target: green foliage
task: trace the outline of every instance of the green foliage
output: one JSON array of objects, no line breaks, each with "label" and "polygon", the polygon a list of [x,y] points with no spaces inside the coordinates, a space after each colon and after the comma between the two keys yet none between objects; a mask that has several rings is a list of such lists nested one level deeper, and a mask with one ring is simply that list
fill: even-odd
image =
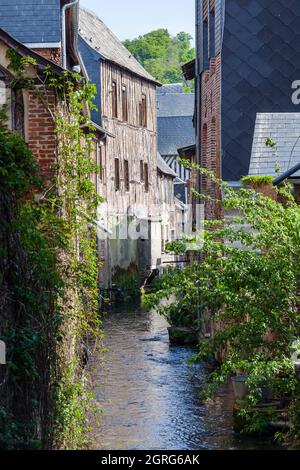
[{"label": "green foliage", "polygon": [[6,56],[9,61],[9,65],[8,68],[14,72],[15,76],[10,85],[12,88],[19,89],[31,88],[34,83],[34,79],[26,77],[26,73],[29,67],[36,65],[36,60],[30,56],[23,57],[13,48],[9,48],[6,53]]},{"label": "green foliage", "polygon": [[[1,268],[0,289],[2,298],[0,334],[7,346],[7,373],[2,392],[12,400],[12,405],[6,404],[6,400],[2,398],[1,413],[7,417],[0,428],[0,447],[9,449],[18,448],[36,448],[40,439],[36,426],[36,418],[40,404],[43,400],[43,392],[47,389],[49,407],[52,401],[51,390],[49,390],[50,372],[56,357],[56,344],[61,338],[62,311],[59,306],[59,299],[63,294],[64,283],[59,268],[59,251],[65,248],[64,224],[48,204],[38,204],[30,191],[41,189],[32,185],[37,176],[37,166],[25,143],[17,136],[6,132],[6,134],[0,133],[0,138],[3,145],[1,149],[5,149],[5,159],[1,151],[1,169],[5,168],[6,178],[0,183],[0,209],[2,213],[1,240]],[[42,445],[46,445],[50,436],[46,435]],[[51,412],[45,405],[45,415]],[[8,147],[12,153],[7,152]]]},{"label": "green foliage", "polygon": [[278,142],[274,141],[271,137],[267,139],[265,143],[266,146],[272,149],[275,149],[277,147],[277,143]]},{"label": "green foliage", "polygon": [[38,165],[32,154],[19,135],[7,132],[4,127],[0,125],[0,184],[2,188],[8,191],[13,191],[17,194],[21,194],[31,186],[40,186],[41,180],[38,175]]},{"label": "green foliage", "polygon": [[78,381],[74,380],[78,371],[79,364],[75,362],[69,364],[60,380],[57,384],[56,394],[57,402],[57,412],[55,418],[55,427],[57,436],[59,436],[59,447],[68,450],[87,449],[89,445],[89,437],[88,415],[93,411],[97,412],[91,405],[94,401],[94,395],[90,393],[86,384],[88,377],[81,377]]},{"label": "green foliage", "polygon": [[[146,295],[144,299],[145,306],[149,309],[155,309],[161,314],[166,316],[171,325],[182,327],[196,326],[197,314],[197,310],[199,302],[199,293],[197,285],[197,270],[196,265],[187,267],[182,270],[180,269],[169,270],[156,279],[154,286],[154,293]],[[163,301],[168,300],[168,305]]]},{"label": "green foliage", "polygon": [[72,300],[65,295],[63,299],[64,305],[68,304],[68,319],[65,325],[73,330],[73,338],[79,350],[75,349],[73,355],[61,368],[61,376],[57,382],[56,407],[56,423],[61,423],[56,430],[57,447],[79,449],[86,443],[86,427],[82,424],[91,405],[88,383],[81,374],[80,365],[76,353],[80,355],[80,347],[88,338],[97,344],[101,338],[101,324],[98,316],[99,306],[98,275],[100,267],[97,252],[96,229],[97,209],[102,200],[98,195],[91,180],[91,175],[99,170],[92,157],[95,146],[95,136],[89,118],[85,116],[84,111],[87,104],[93,109],[92,101],[95,95],[96,87],[90,84],[84,84],[82,78],[76,74],[71,75],[65,74],[63,80],[54,78],[49,71],[48,80],[48,87],[58,92],[61,105],[54,114],[58,147],[58,159],[56,185],[59,189],[59,193],[48,197],[49,202],[60,210],[60,218],[67,228],[66,237],[68,258],[63,267],[64,275],[65,292],[72,296]]},{"label": "green foliage", "polygon": [[242,183],[246,186],[250,186],[257,187],[266,184],[272,184],[274,177],[272,176],[247,176],[242,178]]},{"label": "green foliage", "polygon": [[131,303],[135,299],[140,297],[140,283],[139,274],[137,271],[135,266],[131,265],[127,271],[119,270],[114,273],[113,280],[115,285],[118,286],[119,291],[119,295],[123,300],[123,301]]},{"label": "green foliage", "polygon": [[[296,380],[291,353],[291,346],[300,334],[299,293],[300,269],[300,208],[291,196],[289,185],[277,190],[284,202],[284,205],[250,189],[242,189],[237,192],[215,178],[213,174],[196,167],[203,173],[208,174],[215,183],[221,185],[225,197],[223,201],[224,210],[239,214],[226,221],[207,221],[203,252],[203,260],[181,271],[176,270],[173,274],[163,280],[163,286],[148,300],[153,304],[157,304],[164,298],[175,295],[177,308],[185,308],[191,304],[190,313],[194,312],[194,305],[198,296],[202,318],[199,327],[209,315],[214,325],[214,333],[212,337],[201,344],[197,359],[202,359],[223,352],[224,359],[220,367],[211,376],[211,383],[207,392],[212,393],[232,375],[241,372],[248,377],[249,394],[241,405],[240,414],[247,422],[246,431],[265,426],[265,419],[252,412],[262,399],[262,391],[266,385],[272,392],[275,398],[289,397],[292,404],[289,408],[294,429],[299,429],[299,411],[292,411],[299,400],[300,387]],[[170,305],[159,309],[165,314],[169,315]]]},{"label": "green foliage", "polygon": [[195,58],[195,49],[191,47],[191,43],[192,37],[187,33],[182,32],[173,37],[169,33],[167,29],[159,29],[132,40],[127,40],[123,43],[126,47],[145,68],[152,76],[162,83],[176,83],[184,81],[181,66]]},{"label": "green foliage", "polygon": [[[93,164],[92,153],[94,138],[93,129],[88,118],[84,116],[84,111],[93,98],[96,89],[89,84],[85,85],[78,75],[66,74],[59,80],[46,70],[46,88],[55,91],[61,105],[54,110],[48,105],[55,123],[58,148],[58,161],[53,170],[52,186],[42,187],[36,160],[22,139],[5,128],[4,109],[1,114],[0,133],[0,209],[3,221],[0,231],[1,249],[0,268],[0,290],[3,300],[0,310],[1,315],[0,336],[7,344],[7,374],[1,391],[4,396],[0,411],[0,446],[11,449],[30,448],[66,448],[78,449],[86,446],[87,440],[86,412],[91,409],[92,400],[88,390],[88,382],[82,372],[82,347],[88,339],[97,344],[101,337],[100,323],[98,317],[98,273],[100,268],[97,255],[95,226],[96,212],[100,200],[91,181],[91,174],[99,169]],[[18,57],[14,56],[12,66],[20,71],[20,81],[23,73]],[[40,98],[46,107],[45,95],[41,89]],[[6,401],[6,394],[12,402]]]}]

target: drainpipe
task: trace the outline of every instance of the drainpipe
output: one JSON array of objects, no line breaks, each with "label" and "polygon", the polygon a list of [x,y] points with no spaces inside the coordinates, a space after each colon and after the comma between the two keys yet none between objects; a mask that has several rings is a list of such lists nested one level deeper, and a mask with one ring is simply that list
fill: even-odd
[{"label": "drainpipe", "polygon": [[75,0],[70,3],[67,4],[62,7],[62,23],[61,28],[62,26],[62,66],[65,70],[67,67],[67,49],[66,40],[67,42],[66,35],[66,11],[79,3],[79,0]]}]

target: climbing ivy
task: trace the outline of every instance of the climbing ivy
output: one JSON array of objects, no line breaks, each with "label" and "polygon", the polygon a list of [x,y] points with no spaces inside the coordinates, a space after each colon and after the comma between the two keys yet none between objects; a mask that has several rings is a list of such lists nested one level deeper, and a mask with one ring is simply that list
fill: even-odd
[{"label": "climbing ivy", "polygon": [[[0,335],[7,345],[8,362],[0,394],[8,398],[1,401],[0,416],[0,448],[47,448],[76,449],[88,446],[87,417],[92,401],[84,368],[87,347],[100,345],[101,327],[98,315],[98,274],[100,267],[98,260],[95,224],[97,207],[101,201],[91,180],[92,174],[98,170],[92,159],[95,136],[87,113],[96,89],[89,84],[85,84],[79,75],[66,73],[60,78],[55,77],[48,68],[39,89],[29,89],[38,96],[51,114],[54,122],[57,144],[56,163],[51,167],[52,175],[51,182],[43,182],[40,176],[38,163],[21,137],[6,129],[3,119],[0,129],[0,202],[3,224],[0,231],[1,267],[0,290],[3,297]],[[20,85],[24,72],[24,60],[20,61],[18,55],[13,55],[11,67],[16,73]],[[55,108],[48,102],[49,92],[54,94],[58,104]]]},{"label": "climbing ivy", "polygon": [[[97,242],[95,226],[98,205],[103,201],[97,194],[90,176],[99,171],[92,158],[95,147],[94,129],[84,112],[87,105],[91,108],[96,88],[90,84],[84,84],[80,75],[65,73],[63,79],[57,79],[49,72],[47,77],[48,87],[58,93],[60,105],[54,113],[54,119],[58,145],[58,160],[56,169],[55,187],[59,188],[55,195],[47,196],[50,203],[59,209],[61,218],[68,228],[67,236],[68,246],[67,263],[62,263],[65,271],[65,289],[74,295],[72,303],[69,307],[69,321],[67,326],[73,328],[73,337],[79,346],[88,337],[90,343],[98,342],[101,337],[98,302],[99,297],[98,284],[98,273],[100,268],[97,252]],[[91,400],[86,376],[80,377],[81,365],[75,348],[73,356],[65,362],[61,370],[61,376],[57,382],[57,407],[56,420],[57,438],[64,448],[77,446],[82,447],[85,443],[86,418]]]}]

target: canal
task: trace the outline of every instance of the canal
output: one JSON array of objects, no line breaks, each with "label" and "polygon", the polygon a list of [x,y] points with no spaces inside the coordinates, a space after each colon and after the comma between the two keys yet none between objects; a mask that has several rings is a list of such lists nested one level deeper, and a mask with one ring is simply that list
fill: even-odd
[{"label": "canal", "polygon": [[247,439],[238,437],[233,433],[232,422],[232,412],[233,398],[230,390],[225,390],[209,404],[203,404],[200,396],[207,377],[207,372],[203,364],[188,365],[188,360],[194,352],[193,348],[171,346],[168,339],[167,324],[164,318],[155,313],[144,313],[139,309],[129,309],[124,307],[106,316],[104,323],[106,353],[100,357],[94,357],[92,361],[93,386],[99,408],[103,408],[103,414],[94,433],[94,448],[100,450],[190,450],[213,449],[270,449],[275,448],[270,441]]}]

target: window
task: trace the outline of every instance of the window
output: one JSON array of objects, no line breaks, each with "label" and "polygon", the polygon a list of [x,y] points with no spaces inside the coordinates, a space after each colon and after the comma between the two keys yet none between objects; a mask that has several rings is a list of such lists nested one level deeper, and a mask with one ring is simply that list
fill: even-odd
[{"label": "window", "polygon": [[129,121],[128,120],[128,104],[127,93],[127,89],[125,85],[123,85],[122,88],[122,120],[125,122]]},{"label": "window", "polygon": [[[206,169],[208,169],[208,161],[207,157],[208,143],[208,131],[207,124],[204,124],[202,130],[202,134],[201,155],[201,166]],[[202,190],[204,193],[207,189],[207,180],[208,180],[207,176],[203,175],[201,177],[201,182]]]},{"label": "window", "polygon": [[143,94],[142,97],[142,104],[141,108],[142,116],[142,125],[143,127],[147,127],[147,98],[145,94]]},{"label": "window", "polygon": [[6,91],[6,84],[4,80],[3,81],[1,75],[0,78],[0,106],[6,105],[7,100]]},{"label": "window", "polygon": [[209,30],[209,57],[211,58],[215,57],[216,53],[215,42],[215,19],[214,2],[210,1],[211,7],[210,11]]},{"label": "window", "polygon": [[140,160],[140,181],[143,182],[144,182],[144,164],[143,160]]},{"label": "window", "polygon": [[118,158],[115,158],[115,189],[116,191],[120,190],[120,163]]},{"label": "window", "polygon": [[[94,141],[94,147],[91,148],[89,154],[90,152],[90,158],[93,157],[95,166],[98,166],[99,164],[99,146],[97,141]],[[97,171],[94,171],[91,177],[93,179],[95,186],[97,194],[98,193],[99,187],[98,180],[98,176]]]},{"label": "window", "polygon": [[[217,153],[217,135],[216,120],[217,119],[213,118],[211,124],[211,133],[210,150],[211,156],[210,154],[211,162],[211,168],[209,169],[213,170],[212,169],[216,163]],[[217,176],[219,176],[218,173]]]},{"label": "window", "polygon": [[112,115],[114,118],[118,118],[118,105],[117,88],[117,84],[114,80],[112,83]]},{"label": "window", "polygon": [[125,190],[128,192],[130,189],[129,169],[129,164],[128,160],[125,160],[124,163],[124,174],[125,186]]},{"label": "window", "polygon": [[12,128],[23,138],[25,138],[25,134],[24,111],[24,104],[23,93],[21,89],[16,89],[18,90],[13,90],[12,111]]},{"label": "window", "polygon": [[139,104],[139,125],[142,127],[147,127],[147,98],[145,94],[142,95],[142,100]]},{"label": "window", "polygon": [[143,122],[142,118],[143,120],[142,111],[142,102],[140,102],[139,105],[139,124],[142,128],[143,124]]},{"label": "window", "polygon": [[216,120],[217,119],[213,118],[211,124],[211,156],[214,157],[216,156]]},{"label": "window", "polygon": [[204,70],[208,70],[209,68],[209,33],[208,22],[206,19],[203,23],[203,64]]},{"label": "window", "polygon": [[144,177],[145,187],[145,191],[148,192],[149,190],[149,174],[148,165],[146,162],[144,165]]},{"label": "window", "polygon": [[99,176],[101,183],[104,179],[104,174],[105,156],[105,145],[100,145],[102,144],[98,145],[98,158],[99,172]]}]

